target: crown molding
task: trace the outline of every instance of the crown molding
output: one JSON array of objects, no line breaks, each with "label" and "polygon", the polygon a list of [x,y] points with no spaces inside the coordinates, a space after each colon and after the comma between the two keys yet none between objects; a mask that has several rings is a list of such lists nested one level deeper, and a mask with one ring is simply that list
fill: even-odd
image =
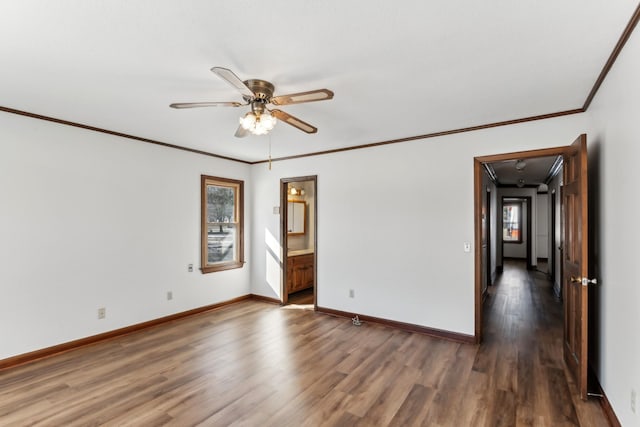
[{"label": "crown molding", "polygon": [[246,164],[251,164],[251,162],[231,157],[216,154],[163,142],[151,139],[128,134],[66,120],[25,111],[3,106],[0,106],[0,111],[23,116],[35,119],[42,120],[92,131],[120,137],[133,140],[189,152]]},{"label": "crown molding", "polygon": [[376,147],[380,146],[463,133],[522,123],[582,113],[587,111],[601,86],[629,38],[640,20],[640,5],[638,5],[589,93],[582,107],[558,112],[533,116],[449,130],[390,140],[341,148],[308,153],[304,154],[254,161],[248,161],[204,151],[198,150],[119,132],[79,123],[6,107],[0,106],[0,111],[75,127],[166,147],[250,165],[296,159],[337,153],[342,152]]}]

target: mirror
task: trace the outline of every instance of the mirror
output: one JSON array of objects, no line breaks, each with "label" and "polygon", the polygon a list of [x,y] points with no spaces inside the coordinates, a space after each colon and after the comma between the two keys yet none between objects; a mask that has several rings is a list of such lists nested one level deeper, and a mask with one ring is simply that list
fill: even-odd
[{"label": "mirror", "polygon": [[301,235],[305,234],[306,230],[306,202],[302,201],[288,201],[288,205],[287,218],[288,222],[287,229],[289,235]]}]

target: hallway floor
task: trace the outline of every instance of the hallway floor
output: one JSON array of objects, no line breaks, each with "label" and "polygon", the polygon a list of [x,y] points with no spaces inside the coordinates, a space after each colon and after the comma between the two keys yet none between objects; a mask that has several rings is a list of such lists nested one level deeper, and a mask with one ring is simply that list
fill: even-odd
[{"label": "hallway floor", "polygon": [[564,368],[563,353],[563,313],[562,302],[553,295],[551,283],[543,272],[527,271],[524,261],[506,260],[503,273],[499,276],[494,286],[489,287],[489,294],[485,304],[484,341],[474,363],[473,371],[490,375],[489,386],[503,400],[505,417],[511,421],[504,425],[563,425],[608,426],[597,398],[584,402],[580,399],[575,383]]}]

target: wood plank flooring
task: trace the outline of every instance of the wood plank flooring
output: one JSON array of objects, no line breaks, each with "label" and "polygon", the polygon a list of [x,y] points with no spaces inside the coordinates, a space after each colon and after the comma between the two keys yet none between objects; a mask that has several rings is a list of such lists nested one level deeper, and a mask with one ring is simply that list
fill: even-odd
[{"label": "wood plank flooring", "polygon": [[354,327],[348,319],[332,317],[307,310],[249,301],[74,351],[0,373],[0,425],[5,426],[294,426],[602,426],[608,425],[597,401],[582,402],[563,367],[561,303],[553,298],[549,284],[540,273],[528,273],[511,261],[495,286],[491,287],[485,307],[485,342],[479,346],[460,344],[371,324]]},{"label": "wood plank flooring", "polygon": [[[309,288],[304,290],[293,293],[288,296],[288,304],[305,305],[313,305],[314,301],[314,288]],[[313,307],[310,308],[313,309]]]}]

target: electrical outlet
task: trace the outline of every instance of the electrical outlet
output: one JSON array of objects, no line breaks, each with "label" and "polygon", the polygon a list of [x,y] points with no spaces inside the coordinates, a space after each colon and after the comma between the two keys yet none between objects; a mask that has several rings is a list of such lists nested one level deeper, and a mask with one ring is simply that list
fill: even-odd
[{"label": "electrical outlet", "polygon": [[188,264],[188,272],[193,272],[193,264]]},{"label": "electrical outlet", "polygon": [[355,296],[354,289],[350,289],[349,292],[349,296],[350,298],[354,298]]},{"label": "electrical outlet", "polygon": [[167,300],[171,300],[173,299],[173,295],[172,291],[168,291],[166,295]]},{"label": "electrical outlet", "polygon": [[105,319],[106,317],[106,308],[99,308],[98,311],[98,319]]},{"label": "electrical outlet", "polygon": [[630,395],[630,404],[631,410],[635,415],[636,413],[636,404],[637,394],[635,390],[636,389],[632,389]]}]

